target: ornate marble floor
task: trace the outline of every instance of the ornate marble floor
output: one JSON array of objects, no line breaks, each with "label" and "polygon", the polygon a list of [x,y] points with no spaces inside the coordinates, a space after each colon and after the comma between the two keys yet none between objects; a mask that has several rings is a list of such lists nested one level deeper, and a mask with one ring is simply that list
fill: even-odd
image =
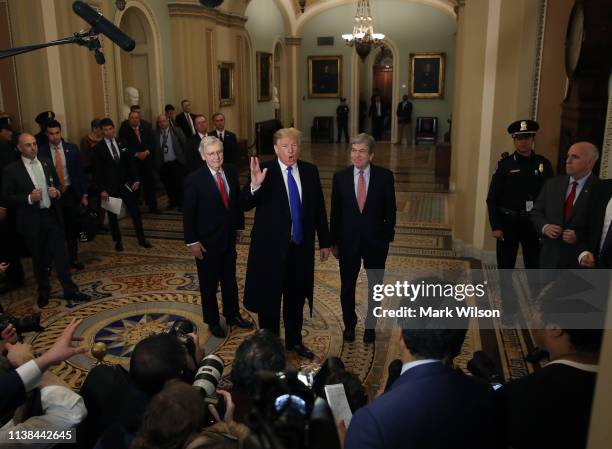
[{"label": "ornate marble floor", "polygon": [[[94,242],[80,245],[81,258],[87,269],[72,274],[81,288],[95,300],[68,310],[63,300],[55,299],[41,312],[46,331],[28,337],[36,351],[42,351],[49,346],[73,316],[84,320],[77,333],[84,338],[84,344],[89,347],[96,341],[105,341],[109,346],[108,362],[126,363],[135,343],[149,333],[162,331],[170,322],[182,316],[195,322],[208,352],[215,352],[225,360],[227,375],[236,348],[249,332],[235,331],[222,340],[211,336],[202,321],[195,265],[183,244],[181,215],[175,213],[144,214],[145,231],[153,246],[149,251],[136,245],[130,219],[121,221],[125,237],[125,253],[116,254],[109,235],[99,235]],[[467,270],[481,267],[478,261],[457,257],[452,248],[452,223],[455,212],[453,197],[434,176],[435,154],[433,147],[402,147],[383,144],[376,148],[374,162],[392,169],[395,173],[398,214],[395,242],[391,246],[387,267],[392,270],[451,269]],[[327,356],[341,356],[347,366],[362,378],[371,396],[386,380],[386,366],[398,353],[398,330],[381,330],[375,345],[364,345],[361,341],[363,322],[358,326],[356,342],[347,344],[342,341],[342,320],[339,300],[340,278],[336,259],[321,263],[317,260],[315,278],[315,312],[311,319],[305,309],[304,341],[317,355],[312,363],[288,354],[290,366],[314,371]],[[506,377],[518,377],[529,371],[522,357],[531,344],[529,336],[513,330],[483,329],[474,321],[457,362],[463,368],[475,350],[484,349],[491,355]],[[329,211],[332,174],[349,163],[349,150],[347,145],[303,144],[302,158],[318,164]],[[31,274],[25,287],[1,298],[2,303],[12,314],[21,315],[35,311],[36,294]],[[85,354],[55,368],[56,372],[77,389],[95,360],[91,355]],[[244,283],[249,238],[238,249],[237,275],[241,296]],[[366,280],[363,272],[358,281],[362,291]],[[53,279],[54,294],[61,294],[58,283]],[[252,214],[247,214],[247,232],[252,224]],[[357,303],[364,305],[361,293]]]}]

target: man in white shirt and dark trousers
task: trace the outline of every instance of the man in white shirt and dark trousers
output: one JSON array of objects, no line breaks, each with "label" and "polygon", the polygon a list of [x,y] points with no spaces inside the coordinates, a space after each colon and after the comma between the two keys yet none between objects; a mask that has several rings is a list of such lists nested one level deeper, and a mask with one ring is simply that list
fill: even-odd
[{"label": "man in white shirt and dark trousers", "polygon": [[51,293],[47,263],[50,254],[55,265],[57,274],[64,291],[64,297],[71,306],[71,301],[88,301],[89,297],[79,291],[70,274],[64,239],[63,222],[61,210],[58,201],[61,196],[61,185],[57,174],[51,161],[44,158],[38,159],[38,148],[34,136],[24,133],[19,138],[18,148],[21,153],[21,158],[5,167],[2,179],[2,194],[9,206],[15,207],[17,229],[23,236],[32,257],[34,274],[38,285],[38,307],[45,307],[48,303]]},{"label": "man in white shirt and dark trousers", "polygon": [[[113,121],[109,118],[103,118],[100,123],[102,128],[104,138],[94,149],[94,179],[101,192],[101,201],[108,201],[109,197],[121,197],[132,219],[139,245],[148,248],[153,247],[145,238],[140,211],[135,193],[140,187],[136,164],[134,156],[125,146],[123,142],[115,137],[115,129]],[[116,250],[121,253],[124,249],[118,223],[117,215],[108,211],[109,223]]]},{"label": "man in white shirt and dark trousers", "polygon": [[209,132],[208,135],[216,137],[223,143],[224,153],[224,159],[226,163],[237,164],[239,160],[239,152],[236,134],[230,131],[225,128],[225,118],[224,114],[218,112],[212,115],[212,119],[215,126],[215,129]]},{"label": "man in white shirt and dark trousers", "polygon": [[87,207],[88,203],[87,185],[79,148],[75,145],[64,141],[61,132],[61,124],[55,120],[49,120],[46,131],[48,138],[48,144],[42,145],[39,149],[40,156],[49,159],[53,162],[60,184],[62,195],[60,202],[63,214],[69,261],[72,268],[83,269],[85,265],[78,260],[78,239],[79,235],[78,220],[80,206]]},{"label": "man in white shirt and dark trousers", "polygon": [[215,137],[203,137],[200,147],[200,152],[205,165],[190,175],[185,181],[184,216],[184,230],[185,242],[195,258],[200,288],[204,322],[208,324],[210,331],[215,337],[224,338],[226,334],[219,321],[219,313],[216,296],[217,288],[220,282],[224,315],[227,327],[236,326],[242,328],[251,328],[254,324],[240,317],[239,308],[238,288],[236,278],[236,243],[241,241],[241,234],[244,227],[244,215],[239,202],[240,189],[237,172],[233,166],[224,163],[224,150],[223,143]]},{"label": "man in white shirt and dark trousers", "polygon": [[182,211],[183,199],[183,182],[185,174],[185,160],[183,149],[185,142],[185,138],[180,128],[173,128],[170,124],[171,122],[165,114],[159,114],[157,122],[157,127],[155,131],[155,141],[160,149],[156,152],[161,160],[155,162],[157,166],[161,165],[160,172],[160,178],[165,187],[168,198],[168,205],[167,210],[171,210],[177,208],[179,212]]}]

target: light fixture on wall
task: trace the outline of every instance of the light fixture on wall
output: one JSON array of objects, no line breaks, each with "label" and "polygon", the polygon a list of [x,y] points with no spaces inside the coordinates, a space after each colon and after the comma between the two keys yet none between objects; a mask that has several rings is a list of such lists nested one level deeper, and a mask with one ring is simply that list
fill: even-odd
[{"label": "light fixture on wall", "polygon": [[126,0],[116,0],[115,5],[116,3],[116,7],[119,11],[123,11],[125,9],[126,5]]},{"label": "light fixture on wall", "polygon": [[352,34],[343,34],[342,37],[348,46],[355,46],[356,51],[363,61],[367,57],[373,47],[382,46],[385,35],[380,33],[374,33],[370,2],[369,0],[357,0],[357,8],[353,30]]}]

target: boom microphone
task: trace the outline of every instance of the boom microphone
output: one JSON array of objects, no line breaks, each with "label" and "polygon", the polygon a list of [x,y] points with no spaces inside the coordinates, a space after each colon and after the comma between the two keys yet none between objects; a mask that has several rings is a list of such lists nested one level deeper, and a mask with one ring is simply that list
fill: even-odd
[{"label": "boom microphone", "polygon": [[103,34],[125,51],[128,52],[132,51],[135,47],[135,41],[123,32],[100,13],[87,4],[82,1],[75,1],[72,6],[73,11],[86,22],[96,31]]}]

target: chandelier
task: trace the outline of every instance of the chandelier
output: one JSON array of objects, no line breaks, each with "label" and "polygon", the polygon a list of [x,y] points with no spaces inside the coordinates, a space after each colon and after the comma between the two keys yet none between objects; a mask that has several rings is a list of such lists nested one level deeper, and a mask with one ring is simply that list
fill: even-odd
[{"label": "chandelier", "polygon": [[343,34],[342,37],[347,45],[351,47],[355,46],[356,51],[363,61],[370,52],[372,47],[382,46],[385,35],[380,33],[374,33],[373,26],[373,20],[371,15],[370,0],[357,0],[357,11],[354,19],[355,21],[352,34]]}]

